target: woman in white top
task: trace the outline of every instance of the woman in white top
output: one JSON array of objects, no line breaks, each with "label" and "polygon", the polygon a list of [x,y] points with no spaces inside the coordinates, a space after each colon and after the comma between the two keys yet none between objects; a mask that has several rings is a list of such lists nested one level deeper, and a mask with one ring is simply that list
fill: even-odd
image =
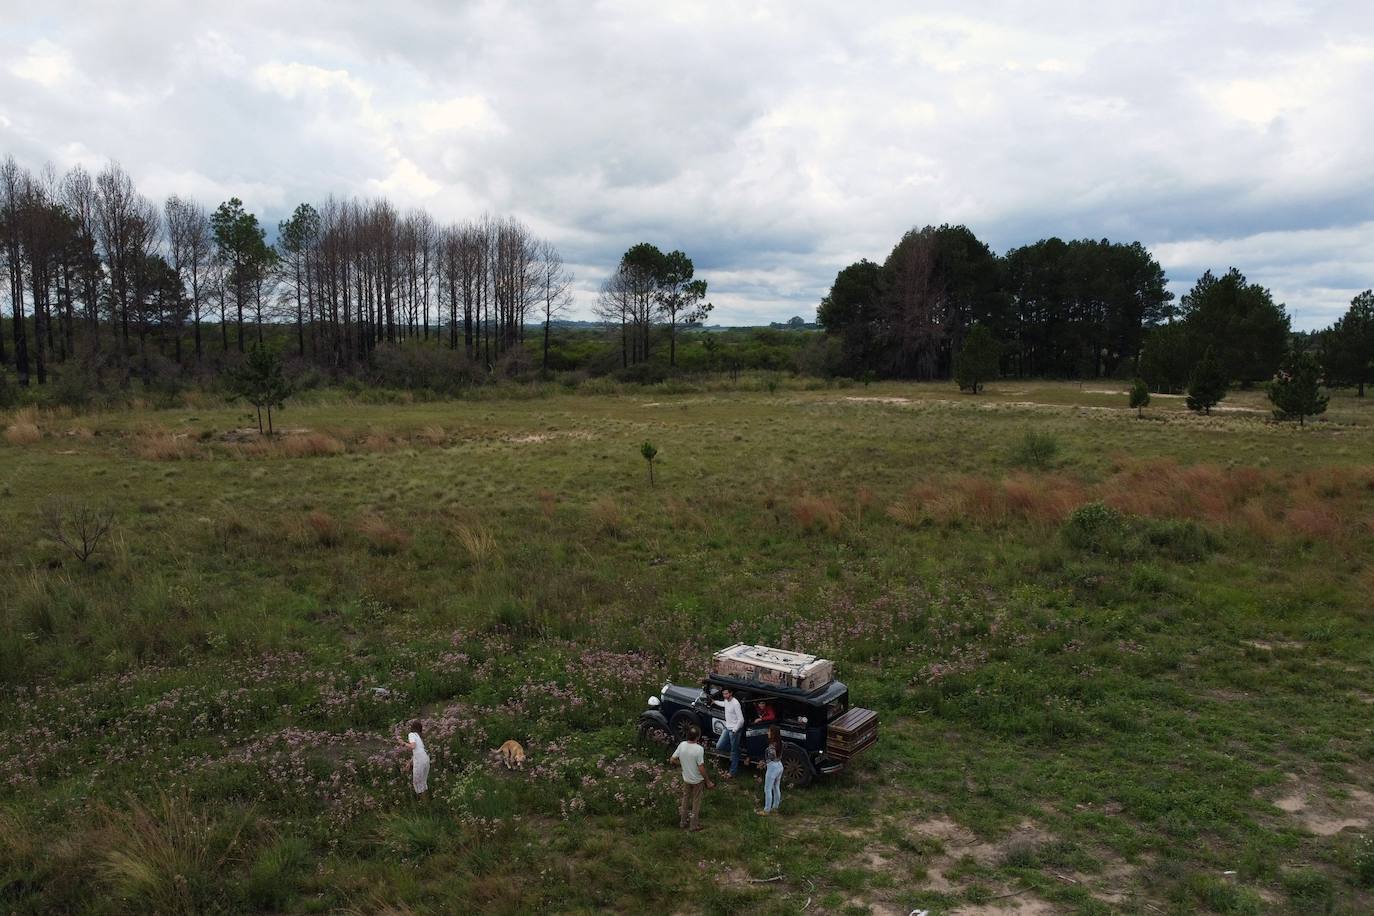
[{"label": "woman in white top", "polygon": [[400,742],[411,750],[412,756],[410,764],[413,787],[417,796],[426,792],[430,761],[422,736],[423,724],[420,720],[413,720],[410,725],[411,730],[406,739]]}]

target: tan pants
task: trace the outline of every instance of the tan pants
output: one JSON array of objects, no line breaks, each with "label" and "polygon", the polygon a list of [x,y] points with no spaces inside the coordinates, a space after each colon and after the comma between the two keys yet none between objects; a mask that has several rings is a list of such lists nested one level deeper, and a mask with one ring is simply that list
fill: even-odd
[{"label": "tan pants", "polygon": [[702,798],[704,793],[705,784],[704,781],[695,784],[683,783],[679,810],[680,816],[680,827],[686,829],[696,829],[699,825],[699,817]]}]

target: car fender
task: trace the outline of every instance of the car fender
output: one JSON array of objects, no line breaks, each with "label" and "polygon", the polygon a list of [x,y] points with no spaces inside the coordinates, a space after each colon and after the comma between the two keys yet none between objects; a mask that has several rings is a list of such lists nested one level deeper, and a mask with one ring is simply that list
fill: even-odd
[{"label": "car fender", "polygon": [[642,713],[639,717],[639,722],[651,721],[659,725],[666,731],[668,728],[668,720],[662,713],[656,710],[649,710]]}]

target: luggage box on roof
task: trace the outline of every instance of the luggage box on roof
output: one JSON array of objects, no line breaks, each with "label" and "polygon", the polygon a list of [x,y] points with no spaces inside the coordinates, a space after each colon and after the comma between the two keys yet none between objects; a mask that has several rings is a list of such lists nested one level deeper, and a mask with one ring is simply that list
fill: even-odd
[{"label": "luggage box on roof", "polygon": [[774,687],[798,688],[809,692],[829,684],[834,678],[832,661],[810,655],[763,646],[737,644],[714,654],[712,664],[712,674]]}]

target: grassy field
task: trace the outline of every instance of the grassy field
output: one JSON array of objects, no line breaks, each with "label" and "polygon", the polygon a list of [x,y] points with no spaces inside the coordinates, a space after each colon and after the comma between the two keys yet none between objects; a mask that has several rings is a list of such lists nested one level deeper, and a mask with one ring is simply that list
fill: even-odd
[{"label": "grassy field", "polygon": [[[320,393],[276,417],[286,434],[263,442],[240,406],[70,416],[28,412],[5,418],[0,474],[0,912],[445,912],[1110,913],[1366,913],[1374,909],[1374,399],[1334,396],[1328,417],[1305,428],[1271,422],[1260,393],[1235,393],[1209,418],[1159,396],[1140,420],[1113,384],[1002,383],[973,398],[942,384],[799,388],[751,379],[738,390],[681,387],[588,394],[530,389],[466,402],[364,404]],[[673,772],[632,738],[636,713],[665,680],[700,678],[712,650],[737,640],[782,645],[832,657],[854,700],[882,714],[881,742],[848,773],[784,795],[781,819],[756,818],[762,784],[755,775],[707,793],[701,834],[677,831]],[[114,531],[85,564],[55,541],[43,519],[51,505],[113,508]],[[427,805],[411,796],[397,739],[413,716],[424,717],[434,766]],[[529,768],[507,774],[490,752],[512,736],[529,748]],[[652,489],[638,447],[648,438],[661,454]]]}]

